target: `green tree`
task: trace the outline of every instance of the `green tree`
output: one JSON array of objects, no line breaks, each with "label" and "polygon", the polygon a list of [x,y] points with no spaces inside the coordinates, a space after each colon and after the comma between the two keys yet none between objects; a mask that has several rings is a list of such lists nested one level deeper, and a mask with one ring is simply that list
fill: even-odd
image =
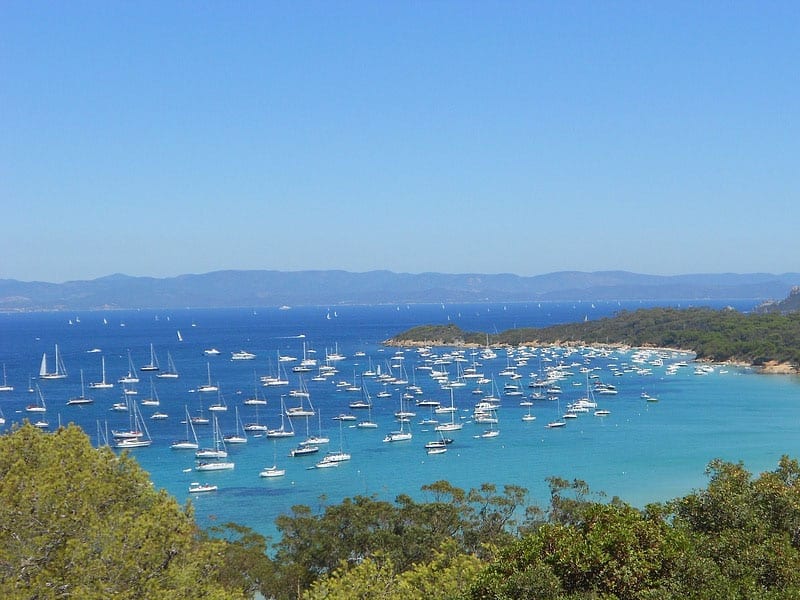
[{"label": "green tree", "polygon": [[223,555],[224,542],[200,539],[191,510],[182,508],[165,491],[155,491],[145,472],[128,455],[117,456],[109,449],[94,449],[81,429],[72,425],[47,435],[27,424],[0,439],[0,598],[165,598],[240,598],[245,596],[219,583],[216,565]]},{"label": "green tree", "polygon": [[[443,480],[422,487],[434,500],[430,502],[417,502],[407,495],[399,495],[393,504],[362,496],[346,499],[338,505],[325,507],[323,512],[315,516],[307,505],[293,507],[292,514],[279,517],[276,522],[282,536],[276,547],[275,561],[277,574],[276,585],[269,593],[279,598],[298,598],[318,579],[328,580],[335,574],[336,585],[365,585],[359,582],[361,575],[368,573],[380,580],[384,575],[398,577],[412,569],[421,569],[432,561],[432,553],[447,543],[454,544],[458,555],[485,557],[493,555],[495,548],[510,543],[516,532],[515,514],[524,512],[521,507],[528,491],[518,486],[505,486],[500,494],[492,483],[467,492]],[[344,576],[347,569],[358,569],[352,580]]]},{"label": "green tree", "polygon": [[435,551],[429,550],[426,562],[414,564],[406,570],[399,570],[391,559],[378,555],[351,567],[345,565],[315,582],[309,592],[303,596],[304,600],[351,600],[355,599],[374,600],[428,600],[432,598],[443,600],[460,598],[484,563],[476,557],[459,551],[456,544],[451,540]]},{"label": "green tree", "polygon": [[730,582],[735,596],[752,597],[767,593],[777,593],[787,598],[800,593],[800,492],[798,485],[800,470],[797,461],[783,457],[775,471],[764,473],[755,480],[743,465],[714,460],[708,467],[710,481],[708,487],[671,502],[675,527],[686,530],[694,539],[694,544],[698,554],[718,567],[720,574]]},{"label": "green tree", "polygon": [[220,559],[216,565],[217,579],[228,589],[235,589],[250,598],[257,591],[265,595],[274,588],[277,575],[274,563],[268,558],[269,543],[267,538],[245,527],[232,522],[210,529],[209,534],[217,537],[205,537],[208,542],[218,543],[220,538],[226,541],[219,550]]}]

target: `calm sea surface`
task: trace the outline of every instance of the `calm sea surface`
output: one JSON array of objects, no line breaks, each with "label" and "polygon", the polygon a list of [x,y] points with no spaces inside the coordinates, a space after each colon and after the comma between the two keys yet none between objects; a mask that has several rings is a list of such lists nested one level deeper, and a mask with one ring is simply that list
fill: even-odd
[{"label": "calm sea surface", "polygon": [[[585,479],[594,490],[618,496],[635,505],[673,498],[705,484],[704,466],[715,457],[743,462],[753,472],[774,468],[781,454],[798,455],[800,412],[800,379],[789,376],[759,376],[745,369],[715,367],[712,373],[697,375],[690,356],[666,353],[635,357],[634,353],[529,349],[511,356],[503,349],[492,360],[464,351],[463,361],[440,358],[451,349],[435,348],[427,358],[413,348],[397,353],[380,342],[414,325],[454,322],[466,330],[495,332],[511,328],[596,319],[647,303],[561,303],[304,307],[277,309],[131,311],[0,315],[0,359],[12,392],[0,392],[0,405],[8,427],[26,418],[81,425],[97,445],[107,430],[129,428],[129,414],[112,410],[112,404],[126,401],[118,379],[129,372],[128,354],[141,381],[129,399],[138,402],[151,395],[150,374],[138,370],[150,361],[151,343],[163,372],[170,354],[180,375],[179,379],[152,378],[160,405],[139,407],[153,445],[131,451],[158,485],[185,502],[191,481],[218,484],[217,492],[191,495],[200,525],[235,521],[274,536],[274,518],[299,503],[315,508],[360,493],[390,500],[402,492],[424,500],[420,486],[443,478],[464,489],[487,482],[525,486],[533,503],[546,504],[548,475]],[[317,366],[302,376],[319,417],[291,419],[296,437],[275,440],[253,433],[246,444],[227,446],[234,470],[197,473],[193,451],[169,449],[172,441],[186,436],[185,414],[217,416],[223,435],[236,433],[236,407],[243,423],[259,422],[275,429],[280,425],[281,395],[287,408],[299,405],[300,375],[292,371],[303,357],[304,343],[308,356],[325,365],[326,354],[337,350],[346,358],[331,363],[339,373],[316,382]],[[453,389],[456,421],[464,424],[445,454],[427,455],[423,445],[439,435],[419,421],[434,416],[444,422],[451,418],[415,404],[422,398],[450,405],[450,391],[432,379],[427,367],[448,372],[451,382],[475,361],[477,370],[494,381],[502,398],[495,426],[473,421],[475,378]],[[367,420],[367,411],[348,408],[363,396],[346,388],[346,384],[360,386],[362,371],[404,376],[424,392],[405,401],[404,408],[416,412],[407,426],[414,435],[410,441],[384,443],[385,434],[400,427],[395,419],[406,385],[363,378],[372,401],[376,429],[361,429],[332,418],[345,411]],[[614,385],[617,395],[593,395],[608,417],[584,412],[561,428],[546,428],[599,381]],[[535,391],[529,384],[560,363],[565,374],[558,399],[534,400],[532,408],[519,405]],[[290,458],[289,453],[302,439],[321,433],[331,441],[315,455]],[[43,353],[52,372],[56,344],[69,376],[63,380],[38,380]],[[312,468],[327,451],[341,448],[353,457],[336,468]],[[81,369],[92,404],[67,407],[67,401],[81,393]],[[258,473],[275,462],[287,471],[283,478],[261,478]],[[199,424],[195,429],[202,446],[212,446],[212,426]],[[113,389],[88,389],[88,383],[101,380],[101,357]],[[37,401],[37,384],[48,409],[44,414],[26,412],[26,406]],[[283,386],[262,386],[259,377],[279,374],[290,382]],[[268,400],[264,407],[243,404],[256,390]],[[719,302],[710,306],[751,310],[753,303]],[[505,384],[518,383],[524,396],[504,395]],[[231,360],[232,353],[243,350],[256,354],[253,360]],[[195,391],[210,379],[221,394]],[[521,360],[516,380],[500,373]],[[224,401],[228,410],[210,413],[210,405]],[[479,437],[490,427],[501,431],[495,438]],[[169,415],[161,421],[150,418],[156,411]],[[670,375],[670,364],[688,362]],[[204,354],[210,347],[221,351],[217,356]],[[521,420],[530,411],[536,421]],[[659,399],[648,403],[642,393]],[[677,300],[672,306],[690,306]]]}]

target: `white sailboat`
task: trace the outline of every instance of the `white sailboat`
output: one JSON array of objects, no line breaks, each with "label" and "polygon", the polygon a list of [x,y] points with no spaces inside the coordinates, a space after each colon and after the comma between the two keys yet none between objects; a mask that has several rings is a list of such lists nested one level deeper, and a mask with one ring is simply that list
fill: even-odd
[{"label": "white sailboat", "polygon": [[36,384],[37,402],[29,405],[25,408],[26,412],[37,413],[43,413],[47,411],[46,406],[44,398],[40,388],[38,384]]},{"label": "white sailboat", "polygon": [[138,436],[125,437],[119,438],[115,443],[115,447],[121,449],[125,449],[145,447],[149,447],[152,443],[149,432],[146,427],[146,424],[142,418],[137,403],[132,400],[131,407],[132,421],[131,428],[131,432],[137,432]]},{"label": "white sailboat", "polygon": [[322,433],[322,413],[318,411],[317,416],[317,424],[319,428],[317,432],[317,435],[313,435],[308,438],[307,442],[313,444],[326,444],[331,441],[330,438],[325,437]]},{"label": "white sailboat", "polygon": [[208,471],[231,470],[235,468],[235,463],[230,461],[216,460],[210,461],[197,461],[195,468],[196,471]]},{"label": "white sailboat", "polygon": [[[331,353],[326,353],[326,360],[334,362],[344,360],[346,357],[338,351],[338,342],[335,342],[335,350]],[[336,314],[335,312],[334,310],[334,314]]]},{"label": "white sailboat", "polygon": [[266,435],[271,438],[286,437],[291,437],[295,435],[293,427],[292,420],[288,418],[289,424],[289,429],[285,429],[285,409],[284,396],[281,396],[281,409],[280,413],[281,419],[281,424],[279,429],[268,429]]},{"label": "white sailboat", "polygon": [[[611,411],[607,409],[601,408],[597,408],[594,412],[594,416],[602,417],[610,415]],[[589,396],[589,401],[594,402],[596,408],[596,401],[594,396],[594,392],[588,384],[588,375],[587,378],[587,388]]]},{"label": "white sailboat", "polygon": [[[261,381],[265,387],[289,385],[289,382],[286,376],[285,368],[281,365],[284,361],[278,352],[277,375],[262,376]],[[283,376],[280,374],[283,368]]]},{"label": "white sailboat", "polygon": [[150,347],[150,362],[147,364],[140,367],[140,371],[148,372],[149,371],[156,371],[161,370],[155,353],[153,344],[151,342]]},{"label": "white sailboat", "polygon": [[212,436],[212,441],[213,447],[198,449],[195,453],[196,458],[214,458],[218,459],[227,457],[228,453],[226,448],[225,443],[220,431],[217,417],[215,415],[213,419]]},{"label": "white sailboat", "polygon": [[[390,442],[407,441],[412,439],[412,434],[411,430],[405,431],[405,424],[409,419],[406,417],[400,417],[400,430],[389,432],[383,439],[384,442]],[[400,400],[400,414],[405,413],[403,403],[403,397],[401,393]]]},{"label": "white sailboat", "polygon": [[49,380],[62,379],[67,377],[67,372],[62,359],[59,353],[59,349],[57,344],[55,344],[54,365],[54,371],[50,372],[47,371],[47,362],[46,353],[43,353],[42,359],[40,367],[39,378],[42,379]]},{"label": "white sailboat", "polygon": [[362,378],[361,384],[363,401],[367,404],[368,416],[366,420],[359,421],[356,425],[356,427],[364,429],[364,428],[373,429],[378,427],[378,424],[373,421],[371,415],[372,402],[366,383]]},{"label": "white sailboat", "polygon": [[136,374],[131,355],[130,350],[128,350],[128,373],[124,376],[118,379],[118,383],[129,384],[134,383],[138,383],[139,379]]},{"label": "white sailboat", "polygon": [[214,449],[203,449],[199,450],[195,453],[196,457],[204,459],[207,458],[213,459],[208,461],[202,460],[197,462],[195,468],[198,471],[206,471],[229,470],[234,468],[235,463],[229,461],[221,460],[227,457],[227,452],[224,441],[220,433],[217,417],[214,414],[213,425],[213,437]]},{"label": "white sailboat", "polygon": [[129,412],[129,405],[127,400],[127,396],[125,395],[123,390],[123,397],[122,401],[112,404],[111,410],[119,412]]},{"label": "white sailboat", "polygon": [[354,415],[349,413],[341,413],[331,418],[334,420],[343,421],[356,421],[357,419],[358,418]]},{"label": "white sailboat", "polygon": [[318,419],[318,434],[314,435],[309,434],[309,426],[308,417],[306,417],[306,424],[307,436],[305,440],[301,442],[301,445],[313,445],[328,444],[330,441],[330,439],[322,434],[321,412],[317,413]]},{"label": "white sailboat", "polygon": [[350,384],[345,386],[344,389],[345,391],[354,392],[360,392],[360,387],[357,383],[356,373],[356,369],[354,367],[353,372],[353,382]]},{"label": "white sailboat", "polygon": [[351,455],[347,453],[340,450],[327,453],[316,465],[320,469],[320,463],[326,466],[330,465],[330,463],[336,463],[336,464],[347,461],[351,460]]},{"label": "white sailboat", "polygon": [[150,379],[150,390],[149,397],[142,400],[141,403],[144,406],[160,406],[160,400],[157,393],[152,377]]},{"label": "white sailboat", "polygon": [[315,445],[304,445],[300,444],[294,449],[290,451],[290,456],[294,457],[298,457],[316,453],[319,452],[319,447]]},{"label": "white sailboat", "polygon": [[304,340],[303,345],[303,357],[299,365],[293,367],[292,371],[297,373],[310,372],[312,368],[317,366],[317,358],[308,358],[307,351],[306,343]]},{"label": "white sailboat", "polygon": [[192,423],[196,425],[206,425],[210,423],[210,419],[204,415],[202,401],[200,404],[199,414],[191,417]]},{"label": "white sailboat", "polygon": [[278,468],[276,458],[277,454],[276,447],[276,443],[273,439],[273,465],[265,468],[259,473],[260,477],[269,478],[280,477],[285,475],[285,469]]},{"label": "white sailboat", "polygon": [[4,362],[3,367],[3,383],[0,387],[0,392],[4,392],[13,391],[14,389],[15,388],[7,383],[6,366]]},{"label": "white sailboat", "polygon": [[191,482],[188,491],[190,493],[199,493],[216,491],[218,490],[218,486],[214,484],[195,482]]},{"label": "white sailboat", "polygon": [[443,434],[439,431],[439,438],[435,440],[427,442],[425,445],[426,452],[429,454],[444,454],[447,450],[447,446],[453,442],[453,438],[445,438]]},{"label": "white sailboat", "polygon": [[202,393],[215,392],[219,391],[218,385],[213,385],[211,381],[210,368],[210,363],[207,363],[207,372],[208,374],[207,383],[202,385],[198,386],[197,391]]},{"label": "white sailboat", "polygon": [[179,374],[176,368],[170,352],[168,350],[167,355],[167,368],[163,371],[159,372],[156,376],[159,378],[171,379],[175,379],[179,378]]},{"label": "white sailboat", "polygon": [[434,430],[440,432],[461,430],[463,427],[463,423],[457,422],[455,421],[455,417],[456,409],[454,403],[454,397],[453,390],[451,387],[450,392],[450,411],[451,419],[449,423],[441,423],[435,426]]},{"label": "white sailboat", "polygon": [[275,464],[262,470],[259,474],[262,477],[267,478],[280,477],[285,475],[286,471],[285,469],[278,468]]},{"label": "white sailboat", "polygon": [[318,468],[325,468],[330,466],[333,464],[337,465],[342,462],[351,460],[351,455],[343,450],[343,428],[341,420],[340,422],[340,442],[338,450],[330,451],[315,465]]},{"label": "white sailboat", "polygon": [[85,395],[83,370],[81,368],[80,372],[81,386],[81,392],[80,396],[71,398],[65,403],[69,406],[74,405],[82,405],[89,404],[93,403],[93,399]]},{"label": "white sailboat", "polygon": [[259,394],[258,378],[254,370],[254,395],[245,399],[243,403],[244,405],[265,406],[268,404],[266,398]]},{"label": "white sailboat", "polygon": [[90,382],[88,386],[91,389],[106,389],[113,388],[114,384],[106,381],[106,377],[105,362],[104,355],[101,358],[101,370],[102,376],[100,382]]},{"label": "white sailboat", "polygon": [[[113,439],[119,439],[129,437],[141,437],[144,433],[140,430],[134,428],[134,420],[132,416],[129,416],[130,421],[129,428],[121,430],[113,429],[111,431],[111,435]],[[122,401],[114,404],[112,410],[123,412],[131,413],[131,400],[123,394]]]},{"label": "white sailboat", "polygon": [[217,402],[209,406],[209,410],[215,412],[223,412],[227,411],[227,405],[224,398],[218,388],[217,394],[218,392],[218,397]]},{"label": "white sailboat", "polygon": [[[188,411],[188,407],[185,407],[186,422],[186,439],[174,441],[170,446],[171,449],[198,449],[199,445],[196,433],[194,429],[193,424]],[[189,436],[191,431],[191,437]]]},{"label": "white sailboat", "polygon": [[399,431],[391,431],[384,437],[383,441],[388,442],[407,441],[412,439],[412,432],[404,430],[404,422],[401,421],[401,425]]},{"label": "white sailboat", "polygon": [[533,404],[532,402],[528,404],[527,405],[528,410],[526,414],[522,416],[522,421],[527,422],[531,422],[535,420],[536,420],[536,416],[532,414],[531,409],[531,408]]},{"label": "white sailboat", "polygon": [[493,409],[491,412],[492,417],[488,422],[489,428],[482,433],[479,437],[482,438],[490,438],[497,437],[500,432],[495,426],[495,424],[498,420],[496,416],[496,413]]},{"label": "white sailboat", "polygon": [[261,432],[266,433],[268,430],[268,426],[264,424],[261,424],[259,419],[258,404],[256,407],[256,413],[255,422],[248,423],[244,425],[244,431],[249,432]]},{"label": "white sailboat", "polygon": [[[300,402],[299,406],[291,407],[285,410],[288,417],[308,417],[317,415],[311,402],[309,393],[301,375],[299,378],[299,389],[291,391],[290,395],[300,398]],[[309,404],[308,408],[304,407],[303,398],[308,399]]]},{"label": "white sailboat", "polygon": [[240,419],[237,406],[235,408],[236,430],[235,434],[227,435],[223,437],[225,443],[232,444],[243,444],[248,442],[248,438]]}]

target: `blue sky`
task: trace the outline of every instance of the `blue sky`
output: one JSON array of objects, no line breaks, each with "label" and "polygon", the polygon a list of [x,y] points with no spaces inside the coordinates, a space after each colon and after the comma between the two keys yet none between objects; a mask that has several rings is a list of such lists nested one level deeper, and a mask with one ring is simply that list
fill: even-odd
[{"label": "blue sky", "polygon": [[0,2],[0,278],[57,282],[120,273],[161,277],[226,269],[332,269],[537,274],[563,270],[624,270],[654,274],[798,271],[800,208],[800,76],[800,2],[716,2],[32,2]]}]

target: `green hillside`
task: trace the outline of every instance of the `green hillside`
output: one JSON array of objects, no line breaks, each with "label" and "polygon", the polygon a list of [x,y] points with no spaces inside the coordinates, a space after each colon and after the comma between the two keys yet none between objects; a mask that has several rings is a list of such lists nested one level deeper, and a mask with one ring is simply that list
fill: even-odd
[{"label": "green hillside", "polygon": [[633,311],[623,311],[613,317],[593,321],[560,325],[543,328],[517,328],[494,334],[463,331],[455,325],[429,325],[417,327],[399,334],[386,342],[390,345],[427,344],[455,345],[474,344],[509,345],[514,346],[523,345],[575,343],[667,347],[694,351],[698,358],[716,361],[736,361],[761,366],[772,362],[792,364],[795,368],[800,362],[800,313],[744,314],[731,309],[715,310],[704,308],[679,309],[669,308],[652,308]]}]

